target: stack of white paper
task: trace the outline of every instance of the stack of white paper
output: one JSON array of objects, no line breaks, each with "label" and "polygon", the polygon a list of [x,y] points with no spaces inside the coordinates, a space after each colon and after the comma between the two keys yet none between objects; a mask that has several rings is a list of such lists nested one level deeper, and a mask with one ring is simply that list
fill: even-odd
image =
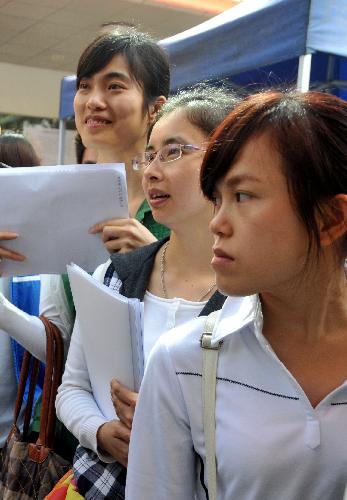
[{"label": "stack of white paper", "polygon": [[0,231],[10,231],[19,233],[18,239],[6,242],[5,246],[26,256],[27,260],[21,263],[4,259],[0,266],[0,272],[4,275],[22,275],[29,274],[62,273],[66,272],[66,265],[73,261],[89,271],[94,271],[97,265],[105,261],[108,255],[101,240],[100,234],[92,235],[88,233],[89,228],[96,223],[111,218],[128,218],[128,211],[126,181],[124,165],[109,164],[82,165],[47,167],[36,167],[5,169],[0,169]]},{"label": "stack of white paper", "polygon": [[72,264],[67,268],[77,314],[78,325],[82,339],[85,356],[94,397],[102,413],[109,419],[115,418],[115,413],[110,396],[110,381],[114,377],[130,389],[138,392],[142,378],[144,369],[143,346],[142,338],[143,326],[142,303],[137,299],[129,299],[112,290],[96,280],[76,265]]}]

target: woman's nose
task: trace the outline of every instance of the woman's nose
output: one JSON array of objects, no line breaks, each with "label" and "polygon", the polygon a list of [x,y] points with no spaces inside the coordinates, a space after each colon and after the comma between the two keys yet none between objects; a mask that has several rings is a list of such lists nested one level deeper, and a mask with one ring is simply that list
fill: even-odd
[{"label": "woman's nose", "polygon": [[163,167],[159,160],[158,155],[157,153],[153,161],[145,168],[144,172],[144,176],[148,179],[157,179],[162,178],[163,174]]},{"label": "woman's nose", "polygon": [[215,213],[209,224],[210,231],[215,235],[220,235],[229,236],[233,233],[233,229],[231,217],[231,214],[226,211],[223,207],[219,207],[215,212]]},{"label": "woman's nose", "polygon": [[101,109],[105,107],[105,102],[101,93],[97,91],[93,91],[89,96],[87,103],[87,107],[92,110],[99,109]]}]

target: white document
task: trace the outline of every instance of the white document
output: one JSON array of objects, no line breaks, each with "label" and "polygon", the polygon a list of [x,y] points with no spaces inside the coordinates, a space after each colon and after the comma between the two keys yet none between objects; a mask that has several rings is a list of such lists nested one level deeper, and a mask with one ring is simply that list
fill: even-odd
[{"label": "white document", "polygon": [[99,282],[76,265],[72,264],[67,267],[77,315],[76,319],[79,328],[90,379],[94,397],[100,409],[106,418],[115,419],[115,412],[110,395],[110,381],[114,377],[130,389],[138,392],[142,378],[144,369],[143,346],[143,324],[142,303],[137,299],[128,299]]},{"label": "white document", "polygon": [[76,165],[49,167],[34,167],[6,169],[0,169],[0,231],[11,231],[20,234],[17,239],[3,243],[7,248],[15,250],[27,257],[26,261],[19,263],[4,258],[0,265],[0,272],[4,275],[13,275],[61,273],[66,272],[66,265],[73,261],[89,271],[93,271],[101,263],[107,260],[108,254],[103,245],[100,234],[92,235],[88,233],[89,228],[96,223],[111,218],[128,218],[128,208],[125,169],[123,164],[98,164],[96,165]]}]

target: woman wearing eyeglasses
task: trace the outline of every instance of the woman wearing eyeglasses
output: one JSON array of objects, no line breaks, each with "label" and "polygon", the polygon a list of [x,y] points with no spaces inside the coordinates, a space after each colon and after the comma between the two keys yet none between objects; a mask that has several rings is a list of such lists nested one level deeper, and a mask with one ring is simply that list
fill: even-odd
[{"label": "woman wearing eyeglasses", "polygon": [[[121,280],[120,294],[130,297],[136,297],[144,302],[144,355],[146,361],[154,343],[164,332],[191,319],[220,308],[225,298],[216,291],[215,275],[210,266],[212,239],[208,232],[208,224],[213,212],[212,204],[204,199],[199,186],[200,169],[206,144],[211,133],[238,101],[230,92],[205,86],[200,86],[195,89],[181,93],[169,100],[161,110],[160,116],[151,133],[146,153],[137,156],[133,161],[134,170],[143,169],[143,189],[156,221],[170,228],[171,237],[125,254],[113,253],[109,262],[95,270],[94,276],[105,283],[105,274],[110,283],[115,276]],[[108,494],[118,498],[123,497],[131,426],[137,395],[114,380],[112,384],[113,401],[120,420],[107,421],[98,408],[93,396],[77,325],[73,333],[63,381],[58,393],[56,406],[58,416],[78,439],[83,448],[78,448],[74,471],[80,492],[86,495],[85,484],[93,482],[90,475],[86,482],[88,464],[101,460],[109,464],[110,477],[115,476],[106,489]],[[103,498],[103,493],[97,490],[98,498]],[[97,486],[92,484],[93,492]]]}]

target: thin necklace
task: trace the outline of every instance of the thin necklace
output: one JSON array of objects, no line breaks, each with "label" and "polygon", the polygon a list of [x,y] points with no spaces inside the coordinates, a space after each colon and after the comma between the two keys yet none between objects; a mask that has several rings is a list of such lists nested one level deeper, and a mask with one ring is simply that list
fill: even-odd
[{"label": "thin necklace", "polygon": [[[166,258],[166,253],[170,240],[164,244],[160,260],[160,277],[162,290],[165,298],[168,299],[167,289],[165,283],[165,279],[166,261],[165,256]],[[215,280],[209,287],[207,291],[198,299],[198,302],[201,302],[213,289],[216,285],[216,284]]]}]

